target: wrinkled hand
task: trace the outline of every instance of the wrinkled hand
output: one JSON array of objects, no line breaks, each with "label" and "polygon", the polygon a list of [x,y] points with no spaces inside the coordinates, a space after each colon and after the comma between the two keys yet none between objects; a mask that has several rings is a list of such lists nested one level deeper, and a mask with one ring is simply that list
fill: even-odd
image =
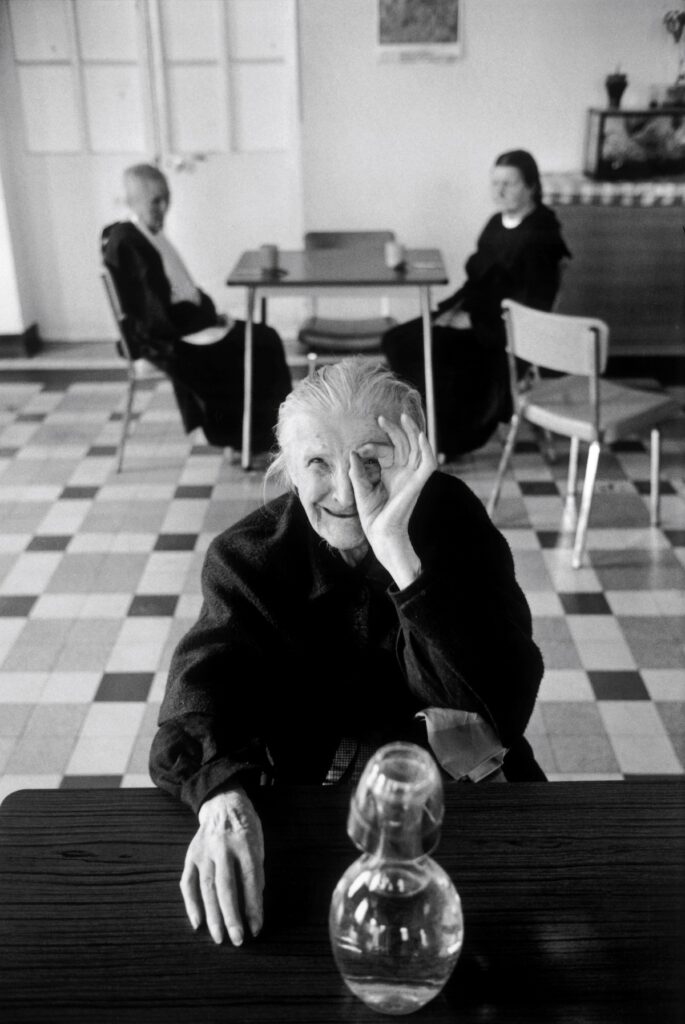
[{"label": "wrinkled hand", "polygon": [[377,558],[390,573],[400,590],[414,580],[422,568],[409,539],[408,526],[412,511],[426,482],[436,468],[436,460],[426,436],[408,415],[402,413],[400,426],[381,416],[377,420],[392,443],[392,457],[380,456],[378,460],[380,475],[375,482],[365,471],[364,461],[359,453],[351,452],[349,474],[354,492],[357,511],[363,531]]},{"label": "wrinkled hand", "polygon": [[262,909],[264,844],[261,823],[251,802],[243,790],[238,788],[217,794],[204,802],[198,814],[200,825],[188,849],[180,885],[188,918],[196,930],[204,918],[211,936],[217,944],[223,941],[225,926],[232,944],[241,945],[244,934],[243,918],[246,918],[251,934],[256,936],[262,925]]}]

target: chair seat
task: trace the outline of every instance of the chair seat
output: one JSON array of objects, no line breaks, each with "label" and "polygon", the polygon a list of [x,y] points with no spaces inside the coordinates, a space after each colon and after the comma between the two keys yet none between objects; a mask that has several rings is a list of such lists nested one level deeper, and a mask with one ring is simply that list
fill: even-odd
[{"label": "chair seat", "polygon": [[649,392],[603,380],[600,385],[600,428],[598,437],[593,424],[594,413],[589,394],[588,379],[581,376],[569,375],[558,379],[547,380],[535,385],[521,397],[523,417],[531,423],[562,436],[575,436],[586,442],[597,440],[607,443],[641,432],[657,422],[662,421],[679,412],[678,402],[663,393]]},{"label": "chair seat", "polygon": [[398,323],[393,317],[379,317],[368,319],[341,319],[317,317],[310,317],[303,324],[298,335],[298,340],[303,347],[311,351],[323,352],[349,349],[358,352],[379,351],[383,334]]}]

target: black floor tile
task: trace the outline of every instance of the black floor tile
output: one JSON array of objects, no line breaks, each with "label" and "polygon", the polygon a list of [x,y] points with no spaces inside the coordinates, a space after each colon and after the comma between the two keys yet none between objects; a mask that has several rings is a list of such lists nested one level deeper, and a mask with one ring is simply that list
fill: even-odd
[{"label": "black floor tile", "polygon": [[91,499],[95,497],[99,491],[99,487],[95,486],[80,486],[72,485],[64,487],[60,495],[60,499]]},{"label": "black floor tile", "polygon": [[119,788],[123,777],[120,775],[65,775],[61,781],[59,789],[100,789]]},{"label": "black floor tile", "polygon": [[[633,484],[640,495],[649,495],[651,492],[651,485],[649,480],[632,480]],[[676,493],[675,489],[669,480],[661,479],[659,485],[659,493],[663,495],[672,495]]]},{"label": "black floor tile", "polygon": [[154,548],[155,551],[190,551],[194,550],[197,539],[197,534],[160,534],[157,539]]},{"label": "black floor tile", "polygon": [[135,701],[146,702],[154,677],[154,673],[104,673],[94,699],[96,701]]},{"label": "black floor tile", "polygon": [[207,485],[180,485],[175,489],[174,498],[181,499],[208,499],[212,497],[213,490],[213,486]]},{"label": "black floor tile", "polygon": [[599,700],[649,700],[649,694],[639,672],[634,670],[612,671],[589,670],[587,674],[596,697]]},{"label": "black floor tile", "polygon": [[178,595],[155,595],[146,594],[134,596],[127,612],[128,616],[173,616],[175,612],[178,601]]},{"label": "black floor tile", "polygon": [[560,599],[565,613],[576,615],[590,614],[595,615],[611,615],[612,611],[605,596],[602,592],[576,592],[564,593],[560,592],[558,595]]},{"label": "black floor tile", "polygon": [[0,617],[13,617],[20,618],[28,616],[33,606],[37,600],[37,595],[0,595]]},{"label": "black floor tile", "polygon": [[559,496],[559,490],[556,481],[532,481],[518,480],[518,485],[523,496]]},{"label": "black floor tile", "polygon": [[51,551],[65,551],[73,536],[70,535],[49,535],[38,535],[34,536],[28,545],[26,550],[31,552],[42,551],[46,552]]},{"label": "black floor tile", "polygon": [[92,445],[87,452],[87,456],[112,456],[116,454],[117,450],[116,446],[112,445]]}]

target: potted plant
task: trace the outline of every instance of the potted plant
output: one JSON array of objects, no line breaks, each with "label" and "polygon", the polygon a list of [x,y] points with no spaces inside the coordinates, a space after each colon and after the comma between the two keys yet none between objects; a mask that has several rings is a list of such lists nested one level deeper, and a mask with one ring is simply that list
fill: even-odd
[{"label": "potted plant", "polygon": [[[685,106],[685,53],[681,48],[678,67],[678,73],[674,85],[669,87],[666,94],[666,103],[670,106]],[[669,34],[673,36],[675,42],[678,46],[685,30],[685,10],[671,10],[664,15],[663,22]]]}]

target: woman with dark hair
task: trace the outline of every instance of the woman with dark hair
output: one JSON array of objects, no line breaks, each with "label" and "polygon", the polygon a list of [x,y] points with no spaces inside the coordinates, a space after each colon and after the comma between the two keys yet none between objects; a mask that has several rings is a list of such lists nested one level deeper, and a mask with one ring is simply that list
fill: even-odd
[{"label": "woman with dark hair", "polygon": [[[433,331],[438,447],[448,458],[478,448],[488,440],[499,422],[509,420],[511,409],[504,329],[501,317],[501,301],[507,297],[536,309],[550,310],[558,292],[561,261],[571,255],[562,237],[560,225],[553,211],[544,205],[538,167],[531,154],[521,149],[502,153],[495,162],[491,178],[493,198],[499,211],[490,218],[478,239],[476,250],[465,263],[466,282],[452,295],[440,303],[433,317]],[[414,384],[425,396],[421,321],[417,319],[389,330],[383,338],[383,350],[392,371]]]}]

